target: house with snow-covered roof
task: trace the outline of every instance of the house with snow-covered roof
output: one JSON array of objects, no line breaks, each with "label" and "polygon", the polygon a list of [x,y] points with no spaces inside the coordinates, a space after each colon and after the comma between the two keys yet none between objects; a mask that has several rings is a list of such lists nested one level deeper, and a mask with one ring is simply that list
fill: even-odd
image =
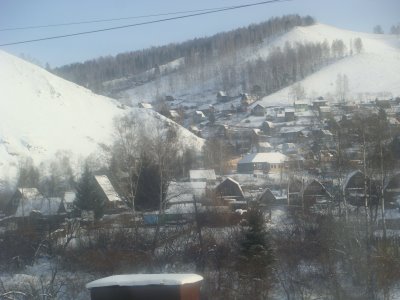
[{"label": "house with snow-covered roof", "polygon": [[106,175],[96,175],[94,177],[98,187],[98,191],[105,201],[105,208],[108,209],[127,209],[127,207],[125,203],[116,191],[114,187],[109,179]]},{"label": "house with snow-covered roof", "polygon": [[228,177],[218,185],[215,189],[215,194],[218,200],[219,199],[224,200],[231,199],[237,201],[243,201],[245,197],[241,186],[237,181],[229,177]]},{"label": "house with snow-covered roof", "polygon": [[201,169],[197,170],[190,170],[189,173],[190,181],[193,182],[205,182],[209,184],[215,184],[217,177],[216,179],[216,175],[214,169]]},{"label": "house with snow-covered roof", "polygon": [[264,106],[260,104],[257,104],[252,108],[251,113],[256,116],[264,116],[265,114],[265,108]]},{"label": "house with snow-covered roof", "polygon": [[74,211],[74,203],[76,196],[76,195],[75,191],[68,191],[64,193],[63,199],[64,207],[67,213]]},{"label": "house with snow-covered roof", "polygon": [[253,153],[245,155],[238,163],[237,168],[238,173],[252,173],[257,170],[262,171],[266,173],[275,173],[280,172],[284,167],[285,163],[288,159],[287,156],[279,152],[267,152],[265,153]]},{"label": "house with snow-covered roof", "polygon": [[7,206],[6,214],[10,216],[21,217],[28,217],[32,214],[39,214],[43,216],[53,216],[65,212],[61,198],[57,197],[53,197],[49,198],[44,196],[35,188],[18,188],[11,199]]}]

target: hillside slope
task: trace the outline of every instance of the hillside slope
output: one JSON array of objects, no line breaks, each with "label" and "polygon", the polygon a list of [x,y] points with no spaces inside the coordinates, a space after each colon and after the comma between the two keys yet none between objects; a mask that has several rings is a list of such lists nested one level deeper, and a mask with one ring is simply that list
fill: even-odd
[{"label": "hillside slope", "polygon": [[[332,61],[301,81],[306,91],[308,97],[327,96],[331,98],[336,95],[336,79],[338,74],[346,74],[349,80],[349,95],[353,100],[374,99],[378,97],[400,96],[400,86],[396,83],[400,82],[400,41],[399,36],[370,34],[345,30],[318,23],[314,25],[297,27],[286,33],[273,39],[269,39],[260,45],[246,47],[235,55],[235,66],[245,66],[250,62],[254,63],[258,59],[266,60],[273,51],[278,48],[283,49],[287,43],[295,47],[297,43],[305,44],[310,43],[322,43],[326,41],[330,46],[334,40],[342,40],[345,47],[343,57]],[[216,84],[221,81],[216,78],[222,75],[217,72],[215,76],[207,77],[201,83],[188,80],[190,73],[183,74],[177,73],[167,75],[143,85],[126,90],[124,94],[125,100],[134,104],[145,99],[152,102],[158,95],[167,95],[171,94],[185,102],[196,103],[210,103],[215,102],[215,93],[224,87]],[[290,95],[290,86],[263,99],[261,103],[266,105],[291,103]],[[354,41],[360,37],[364,48],[358,54],[354,47]],[[229,93],[250,92],[238,86]],[[202,67],[206,69],[210,67],[211,63]],[[218,61],[222,66],[224,62]]]},{"label": "hillside slope", "polygon": [[[203,140],[198,138],[185,129],[155,113],[140,109],[134,110],[122,107],[116,100],[97,95],[84,88],[60,78],[34,65],[1,51],[0,53],[0,179],[8,176],[15,177],[20,159],[24,157],[31,157],[36,165],[53,159],[56,153],[61,151],[72,154],[76,162],[94,153],[99,153],[101,144],[111,144],[113,140],[114,119],[127,113],[131,113],[140,118],[142,123],[158,124],[154,122],[169,122],[175,124],[184,140],[191,146],[200,148]],[[75,170],[80,167],[77,163]]]},{"label": "hillside slope", "polygon": [[[311,75],[300,81],[306,92],[308,97],[324,96],[329,98],[334,101],[336,93],[336,80],[338,74],[346,74],[349,81],[349,88],[348,99],[358,101],[375,99],[377,97],[395,97],[400,95],[400,44],[400,37],[392,35],[371,34],[349,31],[322,24],[317,24],[307,27],[299,27],[284,35],[275,41],[272,46],[267,46],[259,50],[257,56],[267,56],[272,47],[284,47],[285,43],[323,42],[325,39],[330,43],[336,39],[342,39],[346,46],[346,51],[350,53],[350,43],[357,38],[361,38],[363,46],[363,50],[359,54],[349,55],[343,59],[325,67]],[[259,102],[265,105],[278,105],[292,103],[290,96],[291,86],[290,86],[264,98]]]}]

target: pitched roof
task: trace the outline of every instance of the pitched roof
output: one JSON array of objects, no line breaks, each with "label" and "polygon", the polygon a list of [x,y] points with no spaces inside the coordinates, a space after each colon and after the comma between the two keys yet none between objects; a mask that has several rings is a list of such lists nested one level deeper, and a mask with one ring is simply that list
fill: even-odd
[{"label": "pitched roof", "polygon": [[[17,217],[25,216],[29,216],[33,212],[38,212],[43,215],[47,216],[52,215],[56,215],[58,212],[62,201],[61,198],[56,197],[50,198],[46,198],[40,194],[35,195],[32,197],[26,197],[25,192],[24,195],[21,199],[15,214],[13,214]],[[29,195],[32,196],[34,194]]]},{"label": "pitched roof", "polygon": [[267,152],[263,153],[254,153],[246,155],[238,162],[238,164],[251,163],[268,163],[273,164],[282,163],[287,160],[287,156],[279,152]]},{"label": "pitched roof", "polygon": [[110,202],[121,201],[122,201],[120,197],[117,192],[116,192],[109,179],[106,175],[97,175],[99,176],[95,176],[95,180],[96,180],[100,187],[103,191],[107,198]]}]

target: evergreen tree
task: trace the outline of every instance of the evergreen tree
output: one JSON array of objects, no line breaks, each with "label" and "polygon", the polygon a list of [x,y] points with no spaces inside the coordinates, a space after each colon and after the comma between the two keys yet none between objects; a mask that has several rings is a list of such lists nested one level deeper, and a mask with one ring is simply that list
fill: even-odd
[{"label": "evergreen tree", "polygon": [[274,261],[274,257],[270,241],[269,235],[266,229],[264,213],[260,210],[258,206],[254,206],[248,211],[247,222],[243,232],[243,238],[240,243],[240,250],[238,264],[239,276],[245,287],[242,292],[254,299],[263,299],[268,298],[268,291],[271,287],[272,277],[272,266]]},{"label": "evergreen tree", "polygon": [[76,187],[76,197],[74,203],[75,207],[81,210],[90,210],[94,211],[95,217],[96,219],[100,218],[103,214],[103,210],[104,202],[102,198],[98,193],[96,187],[96,183],[88,165],[86,163],[85,166],[84,171]]}]

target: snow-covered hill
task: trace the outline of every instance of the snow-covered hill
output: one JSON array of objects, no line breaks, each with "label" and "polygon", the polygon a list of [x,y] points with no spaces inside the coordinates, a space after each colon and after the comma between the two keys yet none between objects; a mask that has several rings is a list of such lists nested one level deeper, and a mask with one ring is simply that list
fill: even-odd
[{"label": "snow-covered hill", "polygon": [[[329,96],[333,99],[336,94],[336,81],[338,74],[346,74],[349,82],[349,95],[351,99],[357,100],[374,99],[378,97],[400,96],[400,37],[394,35],[372,34],[350,31],[318,23],[310,26],[297,27],[287,33],[272,40],[268,40],[254,48],[250,46],[237,54],[235,63],[243,65],[259,58],[267,58],[273,49],[280,47],[282,50],[287,42],[294,46],[296,43],[321,42],[327,41],[330,46],[334,40],[342,40],[345,46],[345,57],[324,67],[301,81],[308,97]],[[184,79],[190,75],[182,76],[178,73],[173,73],[151,82],[133,88],[126,91],[125,95],[133,104],[143,100],[150,101],[156,98],[156,90],[158,95],[173,94],[176,98],[193,103],[210,103],[214,101],[216,92],[222,88],[215,85],[217,79],[210,77],[205,78],[202,83],[192,85]],[[268,105],[293,103],[289,96],[291,87],[288,87],[263,99],[261,103]],[[354,47],[354,42],[357,38],[361,38],[363,49],[358,55]],[[247,92],[238,86],[235,92]]]},{"label": "snow-covered hill", "polygon": [[64,151],[71,154],[76,158],[84,158],[99,151],[99,145],[112,143],[113,137],[114,119],[129,112],[138,117],[143,123],[156,124],[155,122],[169,122],[179,126],[179,133],[189,145],[197,148],[201,147],[203,140],[198,138],[185,129],[155,113],[141,109],[124,108],[115,100],[97,95],[86,89],[56,76],[37,66],[0,51],[0,179],[7,177],[15,177],[19,160],[24,157],[31,157],[36,165],[51,160],[57,152]]},{"label": "snow-covered hill", "polygon": [[[286,42],[294,44],[298,42],[302,43],[307,42],[322,42],[326,40],[330,45],[334,39],[341,39],[346,46],[346,50],[349,54],[351,50],[350,43],[360,37],[363,45],[362,53],[349,55],[343,59],[325,67],[311,75],[300,81],[306,92],[308,97],[327,96],[331,95],[333,99],[336,93],[336,81],[338,73],[347,75],[349,83],[349,99],[357,101],[362,100],[374,99],[378,97],[400,96],[400,37],[394,35],[372,34],[363,33],[345,30],[322,24],[315,25],[306,27],[298,27],[274,41],[272,45],[266,46],[259,50],[255,56],[266,57],[272,47],[284,47]],[[260,103],[267,105],[292,103],[289,95],[292,87],[288,87],[277,92],[262,99]]]}]

